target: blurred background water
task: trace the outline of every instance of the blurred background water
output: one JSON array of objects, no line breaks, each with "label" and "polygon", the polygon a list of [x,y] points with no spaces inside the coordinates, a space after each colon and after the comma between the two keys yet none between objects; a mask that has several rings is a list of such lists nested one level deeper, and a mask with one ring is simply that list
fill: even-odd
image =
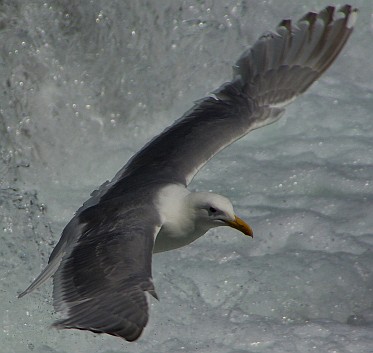
[{"label": "blurred background water", "polygon": [[152,302],[150,322],[139,342],[130,344],[116,338],[77,331],[56,331],[48,327],[58,317],[52,307],[51,282],[19,301],[16,297],[42,269],[64,226],[93,190],[116,173],[133,153],[191,107],[193,101],[206,95],[231,77],[231,67],[241,53],[264,31],[273,30],[281,18],[298,18],[310,10],[321,10],[329,1],[260,0],[231,1],[164,0],[160,1],[71,1],[2,0],[0,4],[0,83],[0,301],[0,353],[41,352],[199,352],[203,353],[284,352],[372,353],[373,349],[373,66],[373,5],[371,0],[354,0],[351,4],[361,9],[356,28],[347,46],[331,69],[302,97],[297,100],[278,123],[253,132],[215,157],[192,182],[193,190],[210,190],[228,196],[233,202],[238,214],[253,226],[256,238],[251,240],[232,230],[223,228],[210,231],[205,237],[182,249],[154,256],[154,278],[160,302]]}]

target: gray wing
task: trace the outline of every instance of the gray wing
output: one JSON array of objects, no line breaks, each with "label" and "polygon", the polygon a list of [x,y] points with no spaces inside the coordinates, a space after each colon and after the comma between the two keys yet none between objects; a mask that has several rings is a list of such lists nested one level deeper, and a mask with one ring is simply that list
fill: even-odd
[{"label": "gray wing", "polygon": [[338,10],[331,6],[318,13],[308,13],[294,25],[290,20],[285,20],[280,23],[275,33],[266,33],[251,48],[243,54],[234,67],[234,79],[214,92],[215,97],[208,97],[198,101],[192,109],[138,152],[116,176],[111,183],[106,184],[96,193],[95,198],[109,198],[125,190],[128,179],[149,182],[155,179],[181,183],[187,185],[202,166],[219,151],[246,134],[250,131],[276,121],[284,110],[283,107],[305,91],[334,61],[345,44],[353,29],[357,11],[347,4]]},{"label": "gray wing", "polygon": [[123,202],[127,201],[119,198],[108,203],[104,202],[83,212],[78,216],[78,220],[82,227],[81,235],[67,250],[54,277],[54,304],[57,311],[61,311],[65,318],[52,325],[58,328],[73,328],[92,331],[98,333],[106,333],[132,341],[139,337],[148,320],[148,308],[146,292],[156,297],[151,274],[151,263],[154,240],[159,228],[159,221],[152,206],[137,206],[132,204],[131,209],[123,209]]}]

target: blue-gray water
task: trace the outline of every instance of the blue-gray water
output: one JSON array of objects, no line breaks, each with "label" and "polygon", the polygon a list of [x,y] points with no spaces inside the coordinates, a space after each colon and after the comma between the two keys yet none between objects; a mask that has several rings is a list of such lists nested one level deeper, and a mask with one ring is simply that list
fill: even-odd
[{"label": "blue-gray water", "polygon": [[204,96],[230,78],[232,65],[243,50],[263,32],[272,29],[284,17],[298,18],[309,10],[320,10],[330,2],[322,0],[214,1],[180,0],[148,1],[62,1],[8,0],[0,3],[1,70],[0,127],[0,301],[0,353],[51,352],[154,352],[241,353],[245,352],[282,353],[373,353],[373,41],[373,5],[371,0],[352,1],[360,10],[357,26],[347,46],[331,69],[302,97],[291,106],[282,121],[254,132],[215,157],[197,177],[191,187],[200,190],[209,190],[226,195],[233,201],[238,214],[252,225],[255,235],[253,240],[226,228],[213,230],[189,247],[154,256],[153,274],[160,302],[152,301],[150,322],[138,342],[130,344],[116,338],[77,331],[56,331],[48,327],[58,316],[53,312],[50,281],[40,289],[20,300],[15,297],[42,269],[64,226],[93,189],[109,178],[149,139],[188,109],[194,100]]}]

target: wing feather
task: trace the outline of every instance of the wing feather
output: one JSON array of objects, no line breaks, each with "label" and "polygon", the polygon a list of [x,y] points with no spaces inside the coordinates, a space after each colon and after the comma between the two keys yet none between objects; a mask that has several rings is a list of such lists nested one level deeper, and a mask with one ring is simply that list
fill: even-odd
[{"label": "wing feather", "polygon": [[159,228],[159,221],[154,210],[146,206],[123,211],[120,206],[123,200],[119,199],[109,204],[104,202],[83,212],[78,217],[80,223],[85,224],[80,237],[63,258],[59,268],[54,276],[54,303],[56,310],[62,312],[65,318],[52,325],[58,328],[74,328],[118,336],[130,341],[137,339],[148,321],[148,308],[146,291],[155,296],[155,292],[151,274],[151,262],[154,240]]},{"label": "wing feather", "polygon": [[275,33],[268,33],[260,37],[258,41],[241,56],[234,67],[234,79],[214,92],[215,96],[202,99],[180,119],[149,143],[131,159],[123,169],[119,171],[113,181],[105,186],[98,196],[113,197],[121,187],[121,181],[126,182],[131,177],[139,182],[150,175],[165,181],[182,183],[187,185],[202,166],[219,151],[254,129],[274,122],[280,117],[284,107],[307,89],[332,63],[336,58],[352,32],[357,10],[346,4],[337,11],[335,7],[329,6],[319,13],[310,12],[304,16],[294,25],[291,20],[285,20],[280,23]]},{"label": "wing feather", "polygon": [[337,10],[332,6],[327,7],[319,13],[309,12],[295,23],[288,19],[281,21],[276,30],[262,35],[253,46],[243,53],[233,68],[233,80],[223,85],[214,92],[214,96],[204,98],[196,102],[194,106],[172,125],[148,143],[136,154],[129,161],[116,175],[111,182],[107,181],[95,191],[78,212],[95,205],[103,199],[109,199],[127,191],[129,185],[140,186],[158,180],[167,183],[175,182],[188,185],[202,166],[217,153],[252,130],[272,123],[279,119],[284,111],[284,107],[305,91],[334,61],[352,33],[358,10],[346,5]]}]

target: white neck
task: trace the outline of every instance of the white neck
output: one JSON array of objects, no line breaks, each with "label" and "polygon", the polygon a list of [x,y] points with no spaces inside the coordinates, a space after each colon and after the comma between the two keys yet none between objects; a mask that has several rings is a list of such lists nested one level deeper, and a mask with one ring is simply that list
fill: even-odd
[{"label": "white neck", "polygon": [[162,227],[170,228],[174,228],[174,231],[182,234],[185,230],[182,228],[188,227],[188,223],[193,222],[193,220],[186,217],[190,213],[186,210],[187,206],[186,197],[191,193],[184,186],[176,184],[171,184],[161,189],[158,195],[156,206],[160,213],[162,225]]},{"label": "white neck", "polygon": [[158,195],[156,206],[160,213],[162,225],[162,227],[156,238],[154,252],[161,252],[181,247],[190,243],[204,234],[209,229],[196,229],[196,216],[191,206],[190,197],[196,193],[191,193],[182,185],[173,184],[162,188]]}]

